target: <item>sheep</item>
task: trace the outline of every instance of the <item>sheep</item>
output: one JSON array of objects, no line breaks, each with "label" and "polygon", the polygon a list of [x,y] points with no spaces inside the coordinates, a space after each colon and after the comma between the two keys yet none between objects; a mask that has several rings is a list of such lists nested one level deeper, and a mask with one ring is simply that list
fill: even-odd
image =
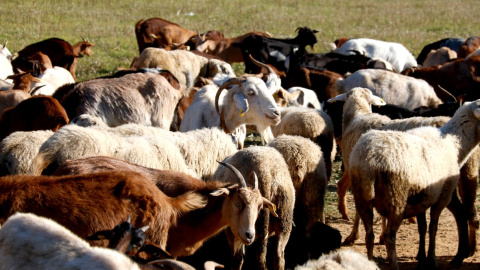
[{"label": "sheep", "polygon": [[0,142],[0,176],[9,175],[26,174],[30,174],[31,170],[32,162],[41,146],[48,138],[54,134],[52,130],[38,130],[28,132],[18,131],[11,134],[5,138]]},{"label": "sheep", "polygon": [[[32,89],[30,93],[32,96],[37,95],[52,95],[62,85],[75,83],[74,79],[70,72],[64,68],[56,66],[51,68],[46,69],[43,73],[38,76],[41,82],[33,83],[30,88]],[[41,88],[38,86],[43,86]]]},{"label": "sheep", "polygon": [[360,52],[371,58],[376,57],[384,59],[392,64],[396,71],[400,72],[408,68],[417,66],[417,62],[411,53],[401,44],[393,42],[387,42],[379,40],[370,39],[366,38],[356,38],[347,40],[342,46],[334,50],[335,52],[346,55],[353,54],[356,52]]},{"label": "sheep", "polygon": [[[258,175],[259,189],[264,196],[278,206],[277,218],[270,217],[269,212],[263,211],[256,224],[258,236],[252,247],[247,249],[246,260],[246,269],[257,268],[266,269],[267,265],[266,261],[268,236],[275,234],[273,242],[275,246],[273,264],[274,269],[285,269],[284,250],[289,238],[293,223],[293,215],[295,200],[295,189],[286,163],[282,155],[275,149],[271,147],[261,146],[252,146],[239,151],[225,159],[224,162],[228,163],[236,167],[241,174],[245,176],[253,171]],[[233,263],[232,268],[236,269],[240,269],[243,263],[242,246],[238,239],[234,238],[229,238],[235,240],[230,243],[236,259]],[[231,172],[219,167],[215,173],[213,179],[224,182],[230,182],[232,178]]]},{"label": "sheep", "polygon": [[331,119],[327,113],[319,110],[308,108],[289,107],[281,109],[281,122],[277,125],[272,127],[272,131],[275,138],[282,134],[291,135],[297,135],[308,138],[320,146],[324,156],[327,175],[327,178],[330,179],[332,170],[332,166],[336,153],[336,146],[333,123]]},{"label": "sheep", "polygon": [[102,155],[111,156],[140,165],[160,169],[170,169],[184,172],[190,175],[206,179],[210,178],[217,166],[216,160],[221,160],[237,151],[236,145],[231,136],[216,128],[205,128],[184,133],[180,132],[171,132],[163,129],[133,124],[129,124],[113,128],[99,126],[85,127],[70,125],[61,129],[47,141],[42,146],[32,165],[32,174],[38,174],[50,164],[54,165],[60,165],[68,159],[72,159],[89,156]]},{"label": "sheep", "polygon": [[188,91],[193,87],[198,77],[212,77],[218,73],[226,74],[231,77],[235,77],[235,74],[230,64],[216,59],[207,59],[206,57],[200,56],[188,51],[181,50],[171,51],[167,51],[163,49],[149,47],[144,49],[136,61],[132,65],[132,69],[147,68],[161,68],[170,71],[180,82],[182,95],[188,95]]},{"label": "sheep", "polygon": [[[307,244],[310,240],[316,223],[325,223],[324,213],[325,193],[328,180],[325,165],[325,161],[320,147],[310,140],[301,136],[281,135],[266,145],[274,148],[281,153],[285,160],[295,189],[295,199],[294,218],[295,228],[291,231],[296,230],[295,234],[299,243]],[[308,248],[312,245],[302,245],[301,247],[297,246],[291,248],[290,252],[294,253],[297,255],[289,254],[291,258],[296,257],[297,261],[303,256],[310,258],[312,253]],[[286,264],[292,264],[286,260]]]},{"label": "sheep", "polygon": [[[372,94],[368,89],[359,88],[355,88],[347,94],[342,94],[331,100],[346,100],[344,115],[344,132],[342,138],[342,153],[344,168],[344,173],[338,184],[338,208],[344,219],[349,219],[348,212],[346,206],[346,195],[347,189],[350,185],[349,164],[349,158],[353,149],[361,135],[371,129],[390,130],[398,130],[403,131],[422,126],[428,126],[439,127],[444,125],[449,119],[449,117],[413,117],[405,119],[391,120],[387,117],[373,113],[370,104],[377,105],[384,105],[384,103]],[[454,203],[448,207],[457,219],[460,216],[462,211],[466,211],[469,222],[470,230],[470,242],[474,244],[470,247],[472,255],[475,251],[476,241],[476,233],[478,221],[476,218],[476,209],[472,206],[475,200],[471,190],[476,190],[478,175],[477,169],[480,150],[476,150],[475,154],[471,156],[469,160],[461,170],[461,183],[459,187],[463,205],[457,205]],[[344,244],[352,244],[357,238],[359,222],[359,216],[356,215],[352,231],[349,236],[345,239]],[[383,226],[382,230],[381,243],[383,240],[383,236],[385,229]],[[464,243],[459,241],[459,251]]]},{"label": "sheep", "polygon": [[[450,94],[447,99],[440,99],[441,95],[435,91],[433,87],[429,85],[426,81],[417,79],[388,71],[377,69],[363,69],[354,73],[345,79],[341,79],[337,80],[336,86],[339,93],[345,93],[356,87],[362,87],[370,89],[376,95],[384,99],[386,103],[392,104],[406,108],[410,110],[423,106],[434,108],[440,104],[454,99]],[[440,94],[446,94],[446,92]]]},{"label": "sheep", "polygon": [[[106,172],[68,176],[4,176],[0,182],[0,223],[4,223],[8,217],[18,211],[29,212],[51,218],[65,226],[80,237],[84,238],[98,231],[111,228],[130,215],[134,226],[141,224],[150,226],[146,233],[148,239],[170,253],[174,257],[190,255],[209,237],[228,227],[238,240],[247,245],[252,243],[256,235],[254,224],[261,207],[268,207],[275,216],[275,205],[261,195],[256,183],[253,188],[247,187],[245,179],[237,172],[234,177],[238,180],[235,185],[214,182],[176,197],[168,197],[147,179],[135,172],[121,171],[123,172]],[[233,165],[222,163],[230,169],[236,171]],[[244,207],[242,212],[236,208],[240,203]],[[95,243],[102,246],[107,243]],[[89,200],[84,200],[87,193]],[[58,195],[65,198],[59,200]],[[39,208],[40,203],[43,207]]]},{"label": "sheep", "polygon": [[[356,207],[364,223],[366,234],[367,255],[369,259],[373,259],[373,207],[388,220],[385,239],[388,257],[391,261],[391,268],[398,269],[395,245],[395,235],[404,217],[417,216],[420,238],[420,243],[417,258],[420,264],[425,264],[429,266],[437,266],[435,255],[435,241],[439,215],[442,211],[456,195],[454,191],[458,183],[460,169],[466,162],[477,146],[480,141],[479,123],[480,117],[480,100],[464,104],[446,124],[439,128],[431,127],[421,127],[404,132],[372,130],[362,135],[352,151],[350,158],[350,173]],[[428,258],[425,253],[425,242],[426,224],[425,211],[430,207],[429,243]],[[461,249],[452,262],[460,265],[467,256],[469,247]],[[459,224],[459,232],[467,230],[466,224]]]},{"label": "sheep", "polygon": [[59,130],[46,141],[41,146],[37,154],[33,160],[29,174],[38,175],[49,166],[50,170],[60,165],[67,160],[84,157],[102,155],[111,156],[144,166],[160,169],[170,169],[184,172],[193,176],[196,176],[195,172],[186,165],[184,159],[177,146],[170,141],[163,138],[157,138],[152,132],[147,129],[142,129],[146,132],[151,132],[151,134],[143,136],[139,135],[121,135],[122,132],[130,132],[128,127],[119,126],[124,129],[117,132],[117,134],[101,127],[82,127],[74,125],[67,125]]},{"label": "sheep", "polygon": [[16,213],[7,220],[0,230],[0,259],[3,269],[89,269],[140,269],[140,267],[126,256],[114,250],[98,247],[92,247],[85,241],[60,224],[50,219],[39,216],[29,213]]},{"label": "sheep", "polygon": [[[213,85],[207,85],[197,92],[192,103],[185,112],[184,118],[180,126],[180,131],[184,132],[205,127],[221,126],[226,133],[230,133],[239,128],[246,129],[241,125],[250,124],[255,125],[261,136],[263,142],[269,143],[273,138],[270,127],[276,125],[280,122],[280,116],[277,105],[274,100],[265,83],[260,79],[255,77],[230,78],[218,89]],[[243,137],[239,137],[240,148],[243,148],[244,132]],[[222,90],[228,89],[226,93]]]},{"label": "sheep", "polygon": [[3,140],[7,136],[13,132],[18,131],[49,130],[56,131],[61,127],[69,123],[69,119],[64,109],[57,100],[49,96],[35,96],[22,101],[14,107],[6,109],[0,117],[0,140]]},{"label": "sheep", "polygon": [[308,261],[308,262],[300,266],[295,267],[295,270],[361,270],[378,270],[380,269],[375,262],[371,261],[364,255],[351,249],[340,249],[327,254],[326,254],[317,259]]},{"label": "sheep", "polygon": [[82,114],[88,113],[100,117],[108,126],[116,126],[128,123],[135,123],[147,125],[157,126],[168,130],[173,118],[175,107],[181,97],[179,91],[173,88],[163,76],[150,72],[129,74],[118,78],[104,79],[95,79],[75,84],[68,84],[63,86],[58,89],[53,96],[58,99],[67,112],[69,118],[72,119]]}]

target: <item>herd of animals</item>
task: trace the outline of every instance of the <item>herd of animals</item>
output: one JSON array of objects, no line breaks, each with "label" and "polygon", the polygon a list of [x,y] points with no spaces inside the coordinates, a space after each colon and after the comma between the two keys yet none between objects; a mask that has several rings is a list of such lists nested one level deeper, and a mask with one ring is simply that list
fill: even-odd
[{"label": "herd of animals", "polygon": [[[80,57],[91,56],[94,45],[85,39],[73,45],[59,38],[51,38],[32,44],[13,54],[3,45],[0,54],[0,269],[212,269],[219,267],[243,269],[379,269],[373,258],[373,209],[383,217],[381,243],[385,244],[392,270],[399,268],[395,246],[397,231],[404,218],[417,218],[420,242],[417,258],[419,267],[436,267],[435,244],[439,215],[445,207],[454,214],[458,231],[458,251],[451,263],[459,265],[476,251],[476,236],[479,225],[475,207],[480,152],[477,148],[480,139],[480,37],[446,38],[425,46],[416,59],[402,44],[365,38],[337,39],[328,53],[308,54],[307,47],[317,43],[316,31],[306,27],[299,27],[295,38],[280,39],[263,32],[251,32],[229,39],[217,30],[199,34],[160,18],[139,20],[134,29],[140,51],[130,67],[108,76],[77,82],[74,70]],[[344,244],[356,241],[360,220],[365,226],[367,256],[349,249],[340,249],[342,237],[337,230],[325,225],[324,208],[326,187],[332,174],[332,163],[337,154],[343,158],[343,175],[338,184],[338,207],[343,219],[351,219],[346,207],[346,193],[351,184],[356,209],[354,225]],[[262,145],[245,146],[246,135],[254,132],[260,135]],[[236,75],[230,64],[239,62],[245,64],[245,74]],[[426,253],[426,210],[430,210],[429,247]]]}]

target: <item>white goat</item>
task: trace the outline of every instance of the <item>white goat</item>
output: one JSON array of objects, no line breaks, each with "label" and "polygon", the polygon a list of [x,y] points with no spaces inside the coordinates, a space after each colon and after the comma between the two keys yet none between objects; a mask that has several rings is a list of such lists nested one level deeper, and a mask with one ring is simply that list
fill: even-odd
[{"label": "white goat", "polygon": [[371,90],[373,94],[384,99],[387,104],[393,104],[411,110],[423,106],[430,108],[436,108],[439,104],[444,103],[438,97],[433,87],[429,85],[426,81],[384,70],[378,69],[363,69],[355,72],[347,78],[337,80],[336,87],[339,93],[345,93],[351,90],[355,87],[362,87]]},{"label": "white goat", "polygon": [[126,256],[112,249],[97,247],[92,247],[85,241],[70,231],[53,220],[27,213],[15,213],[5,222],[0,230],[0,259],[2,269],[86,269],[112,270],[117,269],[140,269],[139,266]]},{"label": "white goat", "polygon": [[31,89],[30,95],[51,95],[61,86],[65,84],[76,83],[71,73],[66,69],[61,67],[55,66],[56,67],[46,69],[43,73],[38,76],[41,82],[36,82],[31,84]]},{"label": "white goat", "polygon": [[[221,126],[225,132],[229,133],[238,128],[245,129],[245,125],[255,125],[261,136],[263,142],[269,143],[274,137],[269,126],[276,126],[280,121],[280,113],[272,95],[262,80],[256,77],[244,77],[240,78],[234,78],[227,81],[217,90],[216,86],[208,85],[203,88],[195,94],[194,100],[186,111],[179,130],[183,132],[206,127]],[[243,147],[244,132],[239,140],[239,144]],[[225,93],[223,89],[229,89]]]},{"label": "white goat", "polygon": [[[420,241],[417,259],[428,266],[436,266],[435,249],[436,235],[439,217],[441,212],[449,203],[453,196],[458,196],[454,192],[458,182],[460,169],[465,163],[476,148],[480,140],[480,99],[460,107],[452,118],[443,126],[439,128],[429,127],[421,127],[404,132],[372,130],[362,135],[352,151],[350,158],[350,173],[356,207],[364,223],[366,234],[365,238],[368,258],[373,260],[373,207],[388,220],[385,238],[388,256],[391,261],[392,268],[398,269],[397,258],[395,244],[397,231],[403,219],[407,217],[416,216],[419,226]],[[427,227],[425,212],[430,207],[429,249],[427,258],[425,251],[425,235]],[[466,254],[460,252],[454,259],[454,263],[461,263],[468,255],[468,248]],[[467,230],[466,221],[461,230]]]},{"label": "white goat", "polygon": [[362,53],[371,58],[378,57],[383,59],[391,63],[396,71],[399,72],[403,71],[404,69],[417,66],[417,62],[411,53],[401,44],[397,43],[371,39],[364,38],[348,39],[341,47],[333,51],[347,55],[351,54],[355,54],[355,51]]}]

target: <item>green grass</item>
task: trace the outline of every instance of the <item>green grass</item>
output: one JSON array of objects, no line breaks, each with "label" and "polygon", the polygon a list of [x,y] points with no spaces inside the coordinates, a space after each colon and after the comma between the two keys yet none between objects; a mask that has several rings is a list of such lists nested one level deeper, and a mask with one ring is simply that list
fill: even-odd
[{"label": "green grass", "polygon": [[[220,1],[164,0],[160,1],[130,0],[108,1],[78,0],[62,1],[42,0],[32,1],[6,0],[1,3],[0,16],[0,43],[8,41],[8,48],[14,53],[29,44],[51,37],[58,37],[75,44],[82,36],[95,44],[93,57],[80,59],[77,65],[77,77],[80,81],[112,73],[119,68],[128,66],[138,50],[134,33],[134,25],[140,19],[159,17],[175,22],[186,28],[201,32],[213,29],[220,30],[228,37],[239,35],[253,30],[267,31],[276,37],[294,37],[296,27],[306,26],[319,30],[318,41],[314,52],[326,52],[328,48],[327,44],[340,37],[366,37],[402,43],[416,56],[425,44],[447,37],[469,37],[480,33],[478,1],[473,0],[452,2],[444,0],[430,1],[406,0],[402,1],[332,0],[317,1],[307,0],[275,1],[239,0]],[[240,71],[241,67],[235,69]]]}]

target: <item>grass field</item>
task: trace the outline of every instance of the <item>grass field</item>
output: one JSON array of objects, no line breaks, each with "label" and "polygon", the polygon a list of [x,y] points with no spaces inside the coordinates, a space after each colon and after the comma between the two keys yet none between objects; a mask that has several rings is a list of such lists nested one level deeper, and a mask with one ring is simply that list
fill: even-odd
[{"label": "grass field", "polygon": [[[47,0],[28,1],[12,0],[3,0],[0,6],[0,43],[8,42],[8,47],[12,53],[21,49],[27,45],[51,37],[58,37],[66,40],[73,44],[83,37],[95,44],[93,56],[80,59],[77,64],[77,77],[80,81],[112,73],[119,68],[129,66],[133,58],[138,52],[134,31],[134,24],[140,19],[159,17],[175,22],[188,29],[201,32],[214,29],[222,31],[227,37],[237,36],[253,30],[267,31],[276,37],[294,37],[296,27],[306,26],[321,31],[317,35],[319,41],[314,50],[316,52],[326,52],[328,48],[327,44],[340,37],[365,37],[403,43],[416,57],[425,44],[447,37],[468,37],[480,34],[480,11],[477,0],[451,1],[442,0],[438,1],[398,0],[391,1],[303,0],[280,1],[276,0],[259,1],[255,0],[202,1],[188,0],[163,0],[159,1],[133,0],[104,1],[82,0],[59,1]],[[327,193],[327,212],[338,214],[335,208],[336,194],[333,189]],[[332,189],[342,173],[338,167],[332,178]],[[237,71],[243,70],[242,66],[235,66]]]},{"label": "grass field", "polygon": [[[128,67],[132,59],[138,52],[134,31],[134,24],[140,19],[159,17],[175,22],[188,29],[201,32],[214,29],[222,31],[228,38],[254,30],[267,31],[276,37],[294,37],[296,27],[305,26],[321,31],[317,36],[319,40],[314,52],[324,52],[328,50],[327,44],[340,37],[366,37],[402,43],[416,56],[425,44],[447,37],[467,37],[480,34],[478,1],[473,0],[459,1],[428,1],[406,0],[401,1],[333,0],[316,1],[308,0],[277,1],[235,0],[222,1],[168,0],[157,1],[135,0],[102,1],[84,0],[57,1],[49,0],[25,1],[15,0],[3,0],[0,6],[0,43],[8,42],[8,48],[14,53],[29,44],[51,37],[58,37],[66,40],[73,44],[83,37],[95,44],[93,57],[80,59],[77,65],[77,77],[80,81],[111,73],[120,67]],[[239,72],[242,67],[235,67]]]}]

